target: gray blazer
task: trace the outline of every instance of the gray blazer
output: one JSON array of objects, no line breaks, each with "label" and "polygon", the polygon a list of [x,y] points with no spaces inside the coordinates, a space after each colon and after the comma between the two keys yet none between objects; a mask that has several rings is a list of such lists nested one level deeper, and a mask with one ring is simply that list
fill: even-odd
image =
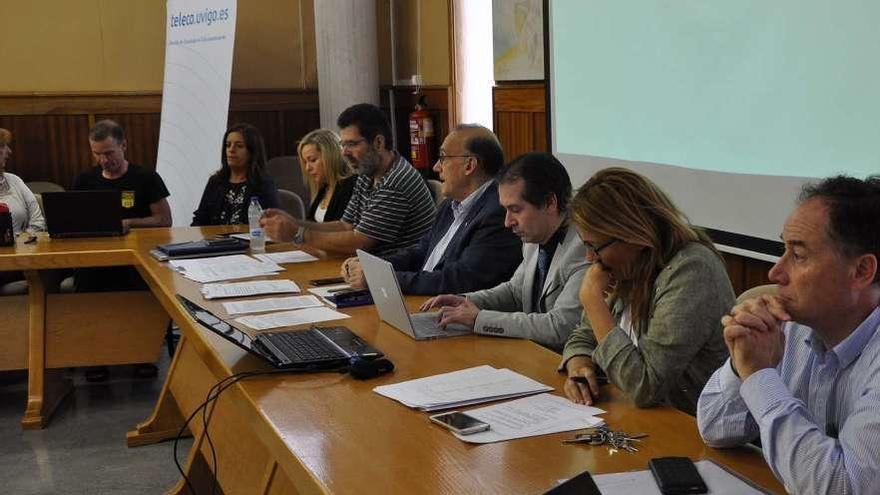
[{"label": "gray blazer", "polygon": [[582,279],[588,265],[585,256],[585,248],[574,227],[569,226],[564,239],[557,247],[547,274],[541,297],[548,311],[544,313],[530,313],[533,303],[533,287],[539,247],[536,243],[523,244],[523,260],[510,280],[489,289],[463,294],[481,309],[477,317],[474,328],[475,333],[488,335],[530,339],[559,353],[571,332],[579,323],[582,310],[578,295]]},{"label": "gray blazer", "polygon": [[[659,273],[654,283],[653,296],[647,329],[637,337],[638,346],[634,345],[631,338],[618,324],[599,344],[587,318],[574,330],[565,346],[560,372],[569,358],[579,355],[589,356],[608,376],[610,381],[630,396],[639,408],[666,403],[694,415],[697,400],[707,380],[728,356],[720,320],[735,303],[734,293],[723,262],[717,255],[704,245],[694,242],[681,249]],[[619,323],[627,305],[618,299],[611,308],[615,322]]]}]

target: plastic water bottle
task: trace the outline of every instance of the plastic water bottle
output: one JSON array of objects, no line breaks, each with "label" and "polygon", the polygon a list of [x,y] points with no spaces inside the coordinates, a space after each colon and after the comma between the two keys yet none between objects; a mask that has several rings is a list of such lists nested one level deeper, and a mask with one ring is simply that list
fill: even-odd
[{"label": "plastic water bottle", "polygon": [[248,210],[249,229],[250,239],[250,249],[252,253],[261,253],[265,252],[265,245],[266,239],[264,230],[260,225],[260,221],[263,211],[257,197],[252,197]]}]

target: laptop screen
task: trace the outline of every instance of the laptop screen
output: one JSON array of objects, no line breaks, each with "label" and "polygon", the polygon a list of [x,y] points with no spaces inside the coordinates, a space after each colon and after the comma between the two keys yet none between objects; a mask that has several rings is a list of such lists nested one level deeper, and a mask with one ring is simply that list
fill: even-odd
[{"label": "laptop screen", "polygon": [[81,191],[47,192],[42,194],[43,205],[49,234],[53,236],[72,234],[90,234],[94,235],[122,234],[122,214],[121,191],[101,190],[99,191]]}]

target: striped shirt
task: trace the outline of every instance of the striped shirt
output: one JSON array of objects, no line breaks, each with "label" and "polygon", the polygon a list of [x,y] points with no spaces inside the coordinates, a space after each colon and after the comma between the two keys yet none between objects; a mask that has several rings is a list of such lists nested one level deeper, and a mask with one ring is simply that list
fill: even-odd
[{"label": "striped shirt", "polygon": [[736,377],[728,361],[713,374],[699,398],[697,418],[701,436],[712,447],[726,447],[744,444],[760,436],[764,456],[775,475],[790,493],[817,494],[880,494],[880,329],[880,306],[850,335],[831,350],[827,350],[811,328],[790,321],[784,327],[786,338],[783,359],[775,369],[762,369],[743,381]]},{"label": "striped shirt", "polygon": [[378,245],[371,250],[373,254],[380,255],[416,244],[422,235],[431,228],[436,212],[435,204],[424,180],[408,161],[396,152],[392,166],[374,186],[373,178],[368,176],[359,176],[355,184],[352,196],[341,220],[354,226],[354,230],[377,241]]}]

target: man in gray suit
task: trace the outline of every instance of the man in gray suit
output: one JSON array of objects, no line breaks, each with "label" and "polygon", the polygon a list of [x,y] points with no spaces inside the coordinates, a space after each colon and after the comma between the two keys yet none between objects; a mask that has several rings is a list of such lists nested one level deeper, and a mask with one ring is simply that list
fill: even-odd
[{"label": "man in gray suit", "polygon": [[561,350],[571,331],[579,322],[582,309],[577,295],[587,266],[584,247],[575,229],[568,221],[568,205],[572,190],[570,179],[563,165],[549,153],[536,152],[519,156],[504,170],[498,180],[500,204],[506,209],[505,225],[523,240],[523,260],[510,280],[493,288],[459,295],[445,294],[429,299],[422,307],[423,311],[440,307],[439,323],[443,326],[454,323],[470,326],[476,334],[530,339],[557,352]]}]

